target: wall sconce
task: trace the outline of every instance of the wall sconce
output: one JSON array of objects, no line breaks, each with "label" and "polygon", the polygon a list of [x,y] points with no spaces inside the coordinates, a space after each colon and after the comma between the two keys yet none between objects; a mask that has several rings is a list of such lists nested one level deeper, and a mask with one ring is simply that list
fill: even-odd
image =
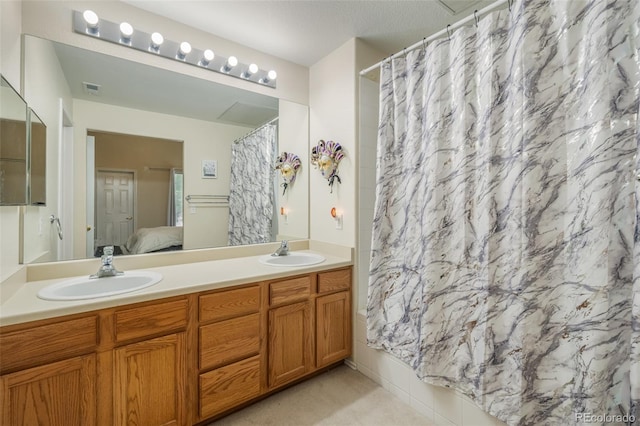
[{"label": "wall sconce", "polygon": [[336,230],[337,229],[342,229],[342,225],[343,217],[342,212],[337,210],[336,207],[332,207],[330,211],[331,216],[335,221]]},{"label": "wall sconce", "polygon": [[283,216],[284,224],[288,224],[288,219],[289,209],[286,207],[280,207],[280,215]]},{"label": "wall sconce", "polygon": [[299,157],[292,153],[283,152],[276,160],[275,169],[279,169],[284,182],[281,186],[283,186],[283,196],[284,196],[288,187],[294,183],[296,176],[298,171],[301,166],[301,162]]},{"label": "wall sconce", "polygon": [[158,55],[170,59],[196,66],[272,88],[276,88],[277,73],[273,70],[261,70],[256,64],[241,64],[234,55],[227,58],[216,56],[211,49],[202,50],[194,48],[186,41],[180,43],[165,39],[159,32],[147,33],[136,29],[126,21],[119,24],[105,20],[101,20],[96,13],[90,10],[82,12],[73,11],[73,31],[79,34],[96,38],[138,50]]},{"label": "wall sconce", "polygon": [[312,148],[311,157],[311,163],[320,170],[321,174],[329,181],[329,185],[332,191],[334,180],[336,180],[341,184],[341,180],[337,173],[338,166],[341,160],[345,155],[340,144],[336,142],[320,140],[317,145],[318,146]]}]

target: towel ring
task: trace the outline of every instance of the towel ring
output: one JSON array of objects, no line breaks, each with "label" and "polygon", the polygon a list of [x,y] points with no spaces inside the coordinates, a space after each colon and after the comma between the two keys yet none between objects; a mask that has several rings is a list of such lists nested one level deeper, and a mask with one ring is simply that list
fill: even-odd
[{"label": "towel ring", "polygon": [[49,219],[50,219],[50,222],[52,225],[55,221],[56,224],[58,236],[60,240],[63,240],[63,236],[60,219],[55,217],[56,216],[52,214]]}]

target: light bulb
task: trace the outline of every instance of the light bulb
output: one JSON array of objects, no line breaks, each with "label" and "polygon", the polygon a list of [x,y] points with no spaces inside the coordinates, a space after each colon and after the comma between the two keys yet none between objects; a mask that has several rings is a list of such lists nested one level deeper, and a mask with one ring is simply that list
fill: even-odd
[{"label": "light bulb", "polygon": [[151,36],[151,49],[157,51],[164,41],[164,40],[163,36],[159,33],[158,32],[154,32]]},{"label": "light bulb", "polygon": [[179,47],[178,53],[177,54],[177,58],[181,60],[185,60],[186,55],[190,53],[192,49],[190,44],[187,42],[182,42]]},{"label": "light bulb", "polygon": [[248,70],[243,73],[242,73],[241,77],[244,78],[248,79],[249,78],[259,70],[258,66],[254,63],[253,63],[249,65]]},{"label": "light bulb", "polygon": [[213,51],[211,49],[207,49],[203,52],[203,56],[199,63],[200,66],[204,66],[204,67],[208,66],[210,62],[214,59],[215,56]]},{"label": "light bulb", "polygon": [[130,24],[126,22],[122,22],[119,27],[121,35],[121,39],[124,41],[128,41],[131,37],[133,33],[133,28]]},{"label": "light bulb", "polygon": [[234,56],[230,56],[227,60],[226,62],[221,69],[222,72],[227,73],[234,67],[237,66],[238,62],[237,58]]},{"label": "light bulb", "polygon": [[83,13],[83,17],[86,23],[87,28],[87,32],[93,34],[97,34],[98,32],[99,20],[98,16],[94,11],[90,10],[85,10]]},{"label": "light bulb", "polygon": [[263,84],[267,84],[276,79],[277,78],[277,74],[276,71],[272,70],[270,70],[267,74],[267,76],[260,79],[259,82]]}]

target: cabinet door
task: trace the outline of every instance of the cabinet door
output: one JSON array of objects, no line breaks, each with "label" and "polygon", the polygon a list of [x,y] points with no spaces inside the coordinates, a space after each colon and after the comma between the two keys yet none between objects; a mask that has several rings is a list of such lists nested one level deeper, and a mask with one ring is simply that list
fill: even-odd
[{"label": "cabinet door", "polygon": [[351,322],[350,301],[349,292],[347,291],[316,298],[316,345],[317,357],[316,364],[317,368],[323,367],[347,357],[351,354]]},{"label": "cabinet door", "polygon": [[185,425],[186,406],[187,402],[185,389],[187,376],[186,361],[186,342],[184,333],[178,333],[116,348],[114,352],[114,417],[116,425]]},{"label": "cabinet door", "polygon": [[312,369],[313,359],[312,354],[313,348],[311,318],[311,307],[310,302],[306,301],[269,310],[269,339],[268,344],[269,386],[274,387],[283,384],[303,375]]},{"label": "cabinet door", "polygon": [[37,367],[2,376],[2,425],[23,425],[80,426],[96,424],[96,366],[95,355],[87,355]]}]

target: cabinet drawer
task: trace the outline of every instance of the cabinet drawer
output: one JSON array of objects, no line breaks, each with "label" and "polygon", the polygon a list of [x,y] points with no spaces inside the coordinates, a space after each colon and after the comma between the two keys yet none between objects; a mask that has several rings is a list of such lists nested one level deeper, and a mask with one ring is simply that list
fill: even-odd
[{"label": "cabinet drawer", "polygon": [[68,358],[88,353],[95,350],[98,342],[97,331],[97,316],[90,316],[34,327],[29,329],[16,331],[0,335],[0,346],[1,372],[4,373]]},{"label": "cabinet drawer", "polygon": [[270,283],[269,289],[270,303],[272,305],[294,302],[307,299],[311,293],[311,278],[308,276],[287,280]]},{"label": "cabinet drawer", "polygon": [[173,301],[123,310],[119,311],[115,313],[115,328],[116,342],[120,342],[137,338],[154,335],[164,332],[175,331],[186,328],[188,304],[186,299]]},{"label": "cabinet drawer", "polygon": [[351,287],[351,268],[327,272],[318,274],[318,293],[323,293],[348,289]]},{"label": "cabinet drawer", "polygon": [[222,365],[239,359],[258,354],[260,347],[260,315],[256,313],[250,315],[219,322],[200,327],[199,340],[200,338],[200,369],[206,369]]},{"label": "cabinet drawer", "polygon": [[251,287],[224,291],[200,296],[199,301],[199,318],[201,322],[208,321],[217,321],[234,317],[258,312],[260,305],[260,286],[253,286]]},{"label": "cabinet drawer", "polygon": [[202,419],[210,417],[258,396],[260,393],[260,362],[259,355],[251,358],[220,368],[204,374],[200,375],[199,385],[200,397],[200,416]]}]

